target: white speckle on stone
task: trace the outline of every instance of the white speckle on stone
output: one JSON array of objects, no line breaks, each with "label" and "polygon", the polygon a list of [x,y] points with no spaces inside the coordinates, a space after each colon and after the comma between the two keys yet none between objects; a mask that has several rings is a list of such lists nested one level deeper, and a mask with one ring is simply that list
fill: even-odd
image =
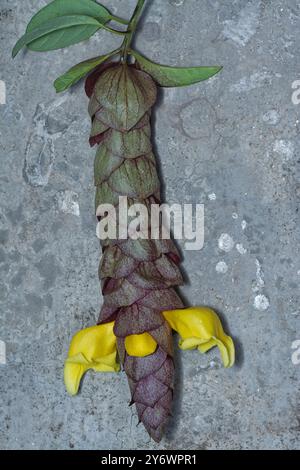
[{"label": "white speckle on stone", "polygon": [[254,306],[257,310],[261,310],[262,311],[267,310],[270,304],[269,299],[263,294],[261,292],[265,285],[264,275],[260,261],[257,259],[255,260],[256,266],[256,282],[252,288],[253,292],[257,293],[254,300]]},{"label": "white speckle on stone", "polygon": [[211,369],[213,369],[218,367],[218,366],[217,362],[212,360],[211,362],[210,360],[209,367]]},{"label": "white speckle on stone", "polygon": [[253,288],[254,293],[255,292],[257,292],[260,290],[265,286],[264,275],[260,261],[257,259],[255,260],[256,266],[256,284]]},{"label": "white speckle on stone", "polygon": [[0,364],[5,365],[6,363],[6,343],[4,341],[0,340]]},{"label": "white speckle on stone", "polygon": [[0,80],[0,105],[5,105],[6,103],[6,83],[2,80]]},{"label": "white speckle on stone", "polygon": [[244,248],[243,244],[239,243],[237,245],[236,243],[236,248],[239,253],[243,255],[247,253],[247,249],[245,248]]},{"label": "white speckle on stone", "polygon": [[271,125],[276,125],[280,120],[280,116],[278,112],[274,109],[267,111],[263,116],[263,121]]},{"label": "white speckle on stone", "polygon": [[228,270],[228,266],[227,265],[224,261],[221,261],[217,263],[216,268],[216,272],[220,274],[226,274]]},{"label": "white speckle on stone", "polygon": [[78,201],[78,196],[75,192],[68,190],[64,191],[61,191],[58,195],[57,199],[58,203],[58,207],[61,212],[74,215],[78,217],[80,216],[80,211]]},{"label": "white speckle on stone", "polygon": [[271,83],[272,76],[269,72],[265,71],[261,72],[257,72],[249,76],[246,76],[242,78],[236,83],[231,85],[230,87],[230,91],[236,93],[241,93],[250,91],[262,86],[266,85]]},{"label": "white speckle on stone", "polygon": [[215,201],[216,199],[216,194],[214,193],[212,193],[208,195],[208,199],[212,201]]},{"label": "white speckle on stone", "polygon": [[234,245],[234,242],[232,238],[229,234],[223,233],[220,237],[218,241],[218,243],[219,249],[225,252],[229,252],[233,249]]},{"label": "white speckle on stone", "polygon": [[268,309],[270,305],[269,299],[264,295],[262,294],[260,294],[256,296],[254,300],[254,308],[260,311],[264,311]]},{"label": "white speckle on stone", "polygon": [[224,25],[223,33],[226,39],[230,39],[236,43],[241,46],[245,46],[256,32],[259,24],[260,6],[261,1],[255,1],[257,2],[252,2],[245,6],[240,12],[239,16],[237,20],[228,20],[224,21]]},{"label": "white speckle on stone", "polygon": [[233,214],[232,212],[232,218],[236,220],[237,218],[238,220],[238,214],[234,212]]},{"label": "white speckle on stone", "polygon": [[241,223],[241,227],[243,231],[247,228],[247,223],[244,219]]},{"label": "white speckle on stone", "polygon": [[290,313],[292,314],[290,315],[294,316],[298,316],[300,312],[299,311],[295,311]]},{"label": "white speckle on stone", "polygon": [[300,270],[298,270],[297,273],[298,276],[300,276]]},{"label": "white speckle on stone", "polygon": [[293,157],[294,153],[294,145],[292,142],[285,140],[277,140],[274,142],[273,151],[281,155],[285,160],[289,160]]}]

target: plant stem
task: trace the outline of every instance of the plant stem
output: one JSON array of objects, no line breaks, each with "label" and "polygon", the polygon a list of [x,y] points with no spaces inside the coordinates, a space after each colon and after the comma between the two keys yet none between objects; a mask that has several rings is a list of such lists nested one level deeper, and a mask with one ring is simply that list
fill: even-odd
[{"label": "plant stem", "polygon": [[103,24],[103,25],[100,26],[105,30],[110,32],[114,34],[123,36],[127,34],[127,32],[125,31],[119,31],[109,27]]},{"label": "plant stem", "polygon": [[111,20],[117,22],[121,24],[128,25],[129,23],[129,21],[117,16],[112,15]]},{"label": "plant stem", "polygon": [[123,44],[121,48],[122,49],[122,53],[121,60],[124,62],[128,61],[127,60],[129,49],[133,39],[140,17],[143,8],[145,3],[145,0],[138,0],[138,2],[128,26],[127,33],[127,34],[123,42]]}]

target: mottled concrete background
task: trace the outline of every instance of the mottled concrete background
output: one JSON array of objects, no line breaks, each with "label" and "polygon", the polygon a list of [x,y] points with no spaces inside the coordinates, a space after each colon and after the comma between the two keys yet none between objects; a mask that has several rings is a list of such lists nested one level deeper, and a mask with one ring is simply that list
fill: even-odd
[{"label": "mottled concrete background", "polygon": [[[299,282],[300,278],[298,201],[299,197],[299,148],[300,106],[292,103],[292,83],[300,78],[300,3],[295,0],[202,0],[149,0],[138,38],[138,49],[153,59],[175,65],[224,64],[223,72],[208,82],[187,88],[167,90],[162,94],[155,121],[155,138],[169,202],[205,203],[205,246],[200,252],[184,252],[184,266],[190,281],[182,291],[191,304],[209,304],[221,313],[238,346],[238,363],[232,370],[223,370],[217,349],[204,356],[194,351],[177,354],[178,375],[174,417],[160,446],[151,442],[142,427],[137,425],[135,410],[128,407],[129,393],[125,375],[87,374],[80,396],[68,398],[62,381],[63,363],[71,336],[79,329],[94,324],[101,302],[97,277],[99,247],[95,233],[93,173],[93,151],[88,147],[89,123],[86,98],[81,85],[57,97],[52,81],[73,64],[108,50],[120,43],[108,33],[100,33],[87,42],[63,51],[40,54],[23,52],[12,62],[11,50],[33,13],[48,2],[41,0],[0,0],[0,79],[6,83],[6,104],[0,104],[1,226],[0,230],[1,294],[1,321],[0,340],[6,343],[6,365],[1,364],[0,448],[9,449],[292,449],[299,448],[300,419],[299,392],[300,356],[295,349],[300,339]],[[102,0],[115,14],[130,15],[136,0]]]}]

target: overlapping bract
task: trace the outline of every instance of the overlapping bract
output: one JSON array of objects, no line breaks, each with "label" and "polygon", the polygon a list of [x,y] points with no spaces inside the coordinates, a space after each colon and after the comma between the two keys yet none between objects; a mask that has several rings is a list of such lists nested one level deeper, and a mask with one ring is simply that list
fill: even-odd
[{"label": "overlapping bract", "polygon": [[[178,268],[179,256],[172,240],[150,240],[150,226],[148,239],[105,240],[102,244],[103,248],[103,255],[99,270],[104,300],[99,320],[100,324],[115,321],[114,332],[116,336],[119,356],[127,375],[132,395],[132,403],[136,404],[139,418],[153,439],[160,441],[170,411],[173,391],[173,349],[171,329],[161,312],[184,307],[173,287],[182,284],[182,277]],[[151,204],[160,202],[160,185],[150,139],[151,134],[150,123],[151,109],[156,100],[157,92],[156,85],[150,76],[134,67],[120,63],[105,68],[89,77],[86,84],[86,90],[90,98],[89,112],[92,119],[91,145],[99,144],[95,160],[96,207],[100,204],[109,203],[118,208],[119,196],[129,196],[128,204],[142,203],[150,210]],[[125,340],[127,336],[145,333],[150,334],[157,344],[156,350],[150,355],[143,357],[130,356],[125,348]]]}]

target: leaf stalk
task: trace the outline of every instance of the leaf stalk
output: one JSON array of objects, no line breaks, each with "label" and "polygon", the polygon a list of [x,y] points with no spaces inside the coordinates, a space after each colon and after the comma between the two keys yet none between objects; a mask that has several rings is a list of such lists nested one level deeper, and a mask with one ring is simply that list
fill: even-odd
[{"label": "leaf stalk", "polygon": [[113,15],[111,17],[111,21],[114,21],[124,25],[128,25],[129,23],[129,21],[117,16]]},{"label": "leaf stalk", "polygon": [[103,24],[101,24],[101,28],[103,28],[105,30],[114,34],[123,36],[128,34],[128,32],[126,31],[122,31],[116,30],[107,26]]},{"label": "leaf stalk", "polygon": [[146,0],[138,0],[137,4],[131,19],[129,23],[126,36],[121,47],[122,52],[121,59],[122,62],[126,62],[131,44],[134,37],[141,14]]}]

